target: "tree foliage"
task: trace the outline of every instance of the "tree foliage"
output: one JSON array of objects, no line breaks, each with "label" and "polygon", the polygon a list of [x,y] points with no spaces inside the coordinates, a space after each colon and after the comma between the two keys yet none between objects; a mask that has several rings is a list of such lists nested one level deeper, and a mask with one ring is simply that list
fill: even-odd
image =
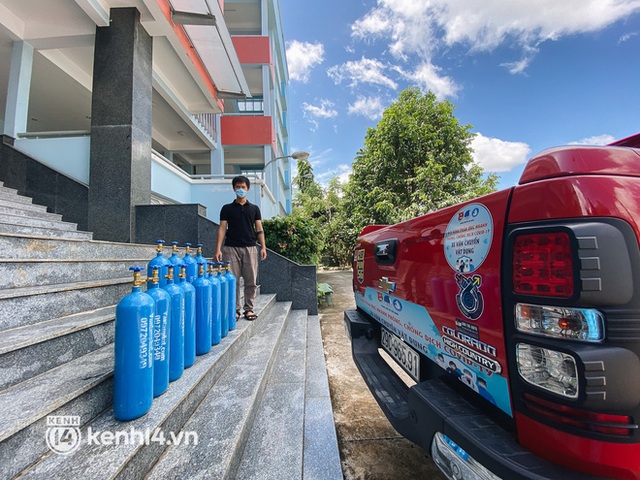
[{"label": "tree foliage", "polygon": [[376,127],[367,131],[363,148],[357,153],[350,181],[345,191],[345,207],[359,226],[370,224],[392,224],[450,205],[494,191],[498,178],[493,173],[484,180],[482,168],[474,163],[471,155],[470,142],[473,137],[469,125],[461,125],[453,113],[455,107],[448,101],[439,102],[432,92],[422,93],[419,89],[410,88],[401,92],[398,100],[386,109],[381,120]]},{"label": "tree foliage", "polygon": [[315,181],[311,163],[306,159],[298,159],[298,169],[294,184],[297,188],[292,216],[265,221],[266,242],[270,248],[299,263],[318,263],[320,258],[328,265],[348,265],[351,261],[356,237],[363,227],[370,224],[391,224],[495,191],[498,179],[494,173],[485,178],[482,168],[473,162],[470,145],[473,136],[468,125],[461,125],[453,113],[455,108],[449,101],[438,102],[432,92],[422,93],[419,89],[409,88],[401,93],[397,101],[387,108],[377,126],[367,131],[362,149],[357,152],[349,182],[343,185],[334,177],[325,189]]}]

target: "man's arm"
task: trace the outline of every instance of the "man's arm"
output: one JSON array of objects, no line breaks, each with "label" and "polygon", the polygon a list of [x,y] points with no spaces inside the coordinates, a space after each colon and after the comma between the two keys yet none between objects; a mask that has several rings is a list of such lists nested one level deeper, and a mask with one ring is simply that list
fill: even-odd
[{"label": "man's arm", "polygon": [[260,255],[261,260],[265,260],[267,255],[266,243],[261,220],[256,220],[255,224],[256,232],[257,239],[261,246],[261,250]]},{"label": "man's arm", "polygon": [[221,220],[218,230],[217,237],[216,245],[215,256],[216,261],[221,261],[222,257],[221,248],[226,234],[227,226],[227,220]]}]

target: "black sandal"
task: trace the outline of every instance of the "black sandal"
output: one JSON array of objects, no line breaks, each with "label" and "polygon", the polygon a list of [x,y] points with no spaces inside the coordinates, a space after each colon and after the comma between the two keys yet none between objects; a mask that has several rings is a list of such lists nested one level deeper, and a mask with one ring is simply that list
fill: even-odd
[{"label": "black sandal", "polygon": [[257,317],[257,315],[251,311],[245,311],[243,315],[246,320],[251,321],[255,320]]}]

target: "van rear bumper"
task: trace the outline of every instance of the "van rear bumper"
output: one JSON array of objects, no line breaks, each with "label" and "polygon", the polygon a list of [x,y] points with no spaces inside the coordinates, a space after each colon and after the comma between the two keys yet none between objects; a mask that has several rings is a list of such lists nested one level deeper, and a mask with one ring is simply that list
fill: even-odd
[{"label": "van rear bumper", "polygon": [[409,388],[379,354],[380,340],[380,326],[356,309],[344,311],[344,320],[347,333],[351,341],[353,359],[375,399],[394,428],[402,435],[430,452],[434,435],[438,432],[445,434],[477,461],[496,475],[505,479],[587,479],[592,477],[554,465],[520,446],[512,433],[506,430],[476,405],[472,403],[443,381],[437,378],[424,381]]}]

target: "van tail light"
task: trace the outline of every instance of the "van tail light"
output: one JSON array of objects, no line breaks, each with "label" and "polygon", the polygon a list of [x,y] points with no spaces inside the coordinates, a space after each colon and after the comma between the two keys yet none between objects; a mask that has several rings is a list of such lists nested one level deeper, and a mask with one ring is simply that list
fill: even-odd
[{"label": "van tail light", "polygon": [[512,284],[514,293],[527,295],[568,298],[574,295],[574,272],[570,238],[567,232],[553,232],[522,234],[515,238],[513,252]]},{"label": "van tail light", "polygon": [[575,408],[549,401],[527,393],[525,393],[523,397],[525,408],[538,415],[554,422],[571,426],[592,432],[618,436],[631,436],[634,431],[638,429],[638,425],[632,423],[631,416],[599,413]]}]

